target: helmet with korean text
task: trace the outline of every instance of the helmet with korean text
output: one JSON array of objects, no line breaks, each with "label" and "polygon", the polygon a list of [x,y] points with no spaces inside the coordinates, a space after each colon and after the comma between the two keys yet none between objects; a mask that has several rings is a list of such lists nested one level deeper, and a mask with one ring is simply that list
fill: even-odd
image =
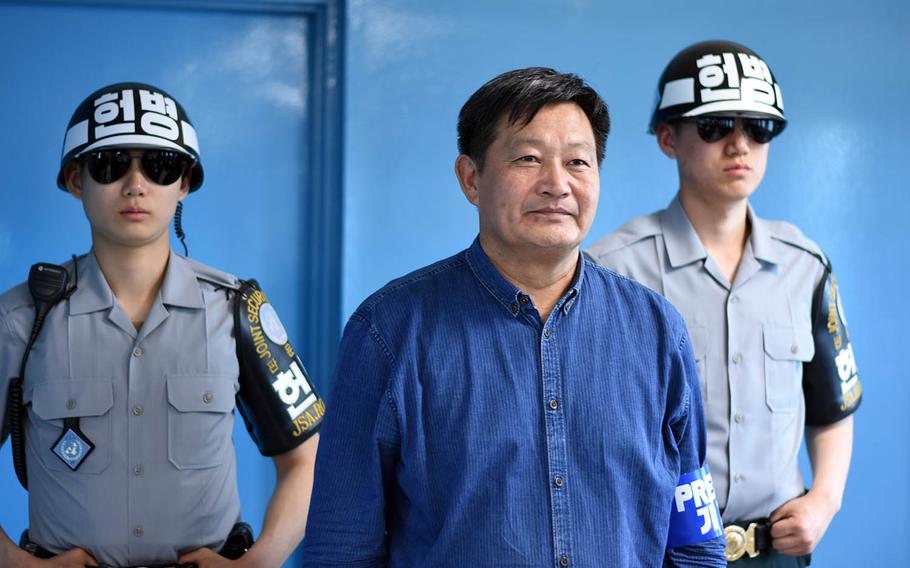
[{"label": "helmet with korean text", "polygon": [[678,119],[704,115],[767,118],[771,119],[778,123],[779,131],[786,125],[780,88],[767,64],[753,50],[731,41],[713,40],[694,44],[680,51],[665,68],[659,79],[654,109],[651,118],[648,132],[654,135],[657,125]]},{"label": "helmet with korean text", "polygon": [[185,110],[175,99],[161,89],[144,83],[127,82],[110,85],[97,90],[84,99],[72,115],[65,134],[57,183],[65,191],[64,167],[73,160],[89,153],[103,149],[118,148],[132,148],[170,150],[187,156],[191,163],[189,191],[194,191],[200,187],[204,177],[196,132]]}]

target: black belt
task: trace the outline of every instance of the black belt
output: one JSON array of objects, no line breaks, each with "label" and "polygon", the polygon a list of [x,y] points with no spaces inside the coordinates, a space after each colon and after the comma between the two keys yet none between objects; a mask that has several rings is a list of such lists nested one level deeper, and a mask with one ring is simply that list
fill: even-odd
[{"label": "black belt", "polygon": [[751,521],[726,523],[724,531],[726,540],[725,555],[728,562],[735,561],[748,554],[751,559],[759,556],[762,552],[766,552],[772,548],[771,525],[769,519],[763,518]]},{"label": "black belt", "polygon": [[[219,553],[222,556],[233,560],[241,557],[252,545],[254,541],[251,526],[246,523],[240,522],[235,524],[227,538],[223,547]],[[31,541],[26,530],[22,534],[19,547],[36,557],[42,559],[54,558],[55,554]],[[197,568],[196,564],[177,564],[179,563],[141,565],[124,567],[115,567],[102,563],[96,566],[87,568]]]}]

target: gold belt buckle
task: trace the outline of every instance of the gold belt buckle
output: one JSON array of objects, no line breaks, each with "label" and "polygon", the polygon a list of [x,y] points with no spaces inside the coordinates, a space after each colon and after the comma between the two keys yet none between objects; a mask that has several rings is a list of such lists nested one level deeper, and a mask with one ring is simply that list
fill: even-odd
[{"label": "gold belt buckle", "polygon": [[747,529],[733,525],[725,527],[724,532],[726,540],[725,552],[725,556],[728,562],[736,561],[748,553],[750,559],[758,556],[760,552],[756,548],[755,535],[756,523],[751,523]]}]

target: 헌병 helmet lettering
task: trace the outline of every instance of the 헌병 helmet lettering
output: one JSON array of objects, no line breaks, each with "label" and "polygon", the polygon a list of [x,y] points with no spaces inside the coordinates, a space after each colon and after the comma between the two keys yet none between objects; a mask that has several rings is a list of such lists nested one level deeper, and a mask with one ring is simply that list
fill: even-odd
[{"label": "\ud5cc\ubcd1 helmet lettering", "polygon": [[204,180],[196,132],[185,111],[175,99],[157,87],[140,83],[118,83],[98,90],[90,95],[78,106],[69,123],[65,137],[57,181],[59,187],[64,190],[63,169],[70,161],[90,152],[104,148],[157,148],[177,151],[190,157],[195,161],[190,180],[190,192],[198,189]]},{"label": "\ud5cc\ubcd1 helmet lettering", "polygon": [[770,118],[779,122],[782,128],[786,122],[780,88],[767,64],[749,48],[729,41],[707,41],[690,46],[677,54],[664,70],[659,80],[656,105],[650,121],[649,132],[653,134],[659,124],[685,117],[692,117],[709,114],[719,115]]}]

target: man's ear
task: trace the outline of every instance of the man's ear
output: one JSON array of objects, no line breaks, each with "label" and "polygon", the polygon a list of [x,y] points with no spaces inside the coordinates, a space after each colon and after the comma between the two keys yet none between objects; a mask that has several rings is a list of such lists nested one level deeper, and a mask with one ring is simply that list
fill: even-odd
[{"label": "man's ear", "polygon": [[178,201],[182,201],[189,193],[189,188],[192,176],[192,169],[189,169],[181,178],[181,183],[178,197]]},{"label": "man's ear", "polygon": [[674,127],[667,123],[662,123],[656,127],[655,131],[657,143],[665,155],[672,159],[676,159],[675,138],[677,133]]},{"label": "man's ear", "polygon": [[77,160],[70,161],[64,168],[63,175],[64,183],[68,191],[72,196],[81,201],[83,196],[82,185],[82,170],[81,165]]},{"label": "man's ear", "polygon": [[475,161],[469,156],[463,154],[458,156],[455,163],[455,172],[462,190],[468,201],[477,207],[479,201],[479,191],[477,185],[477,178],[479,174],[479,169]]}]

